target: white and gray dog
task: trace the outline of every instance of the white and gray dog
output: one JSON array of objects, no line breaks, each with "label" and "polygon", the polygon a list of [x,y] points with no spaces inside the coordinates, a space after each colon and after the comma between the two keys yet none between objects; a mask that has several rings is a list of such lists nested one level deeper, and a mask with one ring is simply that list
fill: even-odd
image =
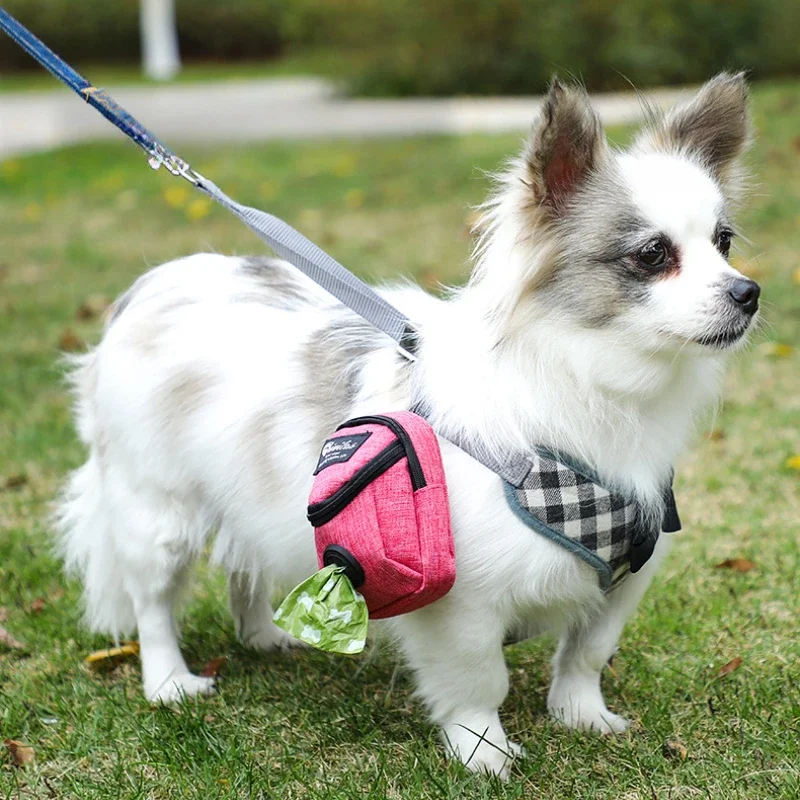
[{"label": "white and gray dog", "polygon": [[[294,644],[273,623],[271,601],[317,570],[313,532],[304,514],[319,446],[339,423],[358,414],[409,408],[412,383],[440,434],[481,440],[496,458],[541,444],[592,466],[605,485],[635,498],[658,520],[663,512],[662,488],[700,413],[718,397],[726,356],[741,343],[757,312],[759,287],[727,263],[734,230],[730,214],[741,184],[738,162],[749,140],[748,90],[742,75],[721,74],[702,87],[692,101],[650,121],[628,150],[611,149],[584,90],[554,81],[522,153],[501,176],[485,211],[472,277],[444,300],[407,285],[384,292],[419,328],[418,361],[403,359],[392,341],[336,302],[292,267],[279,261],[202,254],[169,263],[144,275],[116,303],[99,347],[75,360],[78,427],[90,458],[73,474],[59,506],[59,524],[65,564],[82,577],[91,628],[119,638],[138,628],[145,695],[166,702],[213,690],[213,680],[190,674],[180,651],[173,605],[188,570],[214,536],[212,559],[229,574],[230,604],[241,641],[264,651]],[[509,509],[498,477],[453,445],[442,441],[456,545],[457,581],[448,595],[424,609],[383,622],[415,675],[419,695],[442,730],[447,752],[472,768],[506,776],[517,745],[507,740],[497,712],[509,688],[502,643],[510,630],[560,632],[547,706],[566,726],[605,733],[625,731],[628,721],[606,709],[599,676],[663,554],[665,536],[645,568],[605,595],[594,570],[563,548],[527,528]]]}]

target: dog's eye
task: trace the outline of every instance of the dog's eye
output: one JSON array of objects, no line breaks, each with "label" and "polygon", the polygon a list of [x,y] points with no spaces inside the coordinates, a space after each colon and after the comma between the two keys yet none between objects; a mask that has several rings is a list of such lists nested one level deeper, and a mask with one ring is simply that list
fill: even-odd
[{"label": "dog's eye", "polygon": [[641,263],[647,267],[653,269],[661,267],[666,263],[668,255],[668,250],[666,244],[662,241],[657,239],[651,241],[640,250],[638,254],[638,258]]},{"label": "dog's eye", "polygon": [[730,252],[732,237],[733,239],[733,232],[729,230],[721,230],[716,237],[715,245],[724,258],[728,258]]}]

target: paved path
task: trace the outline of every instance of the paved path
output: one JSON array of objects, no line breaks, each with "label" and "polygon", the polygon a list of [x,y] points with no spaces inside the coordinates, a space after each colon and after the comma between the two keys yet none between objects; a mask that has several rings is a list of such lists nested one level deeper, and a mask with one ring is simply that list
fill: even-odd
[{"label": "paved path", "polygon": [[[533,97],[509,98],[399,99],[392,100],[354,99],[338,96],[329,82],[312,78],[286,78],[148,87],[107,87],[112,96],[163,140],[177,145],[183,142],[203,143],[305,138],[402,136],[415,134],[488,132],[493,133],[526,131],[541,100]],[[119,137],[119,132],[65,88],[44,92],[0,93],[0,158],[89,140]],[[633,94],[595,95],[596,106],[606,124],[629,123],[639,118],[639,103]],[[657,105],[668,106],[685,93],[681,90],[656,90],[649,96]]]}]

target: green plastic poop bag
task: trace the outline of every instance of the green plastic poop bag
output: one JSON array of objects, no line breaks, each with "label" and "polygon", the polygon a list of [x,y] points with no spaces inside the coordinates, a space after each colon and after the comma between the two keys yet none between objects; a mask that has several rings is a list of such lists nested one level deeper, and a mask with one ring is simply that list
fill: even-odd
[{"label": "green plastic poop bag", "polygon": [[277,626],[299,640],[321,650],[344,654],[358,654],[364,649],[369,617],[366,602],[346,576],[342,566],[331,565],[324,568],[296,587],[286,598],[274,614],[273,620]]}]

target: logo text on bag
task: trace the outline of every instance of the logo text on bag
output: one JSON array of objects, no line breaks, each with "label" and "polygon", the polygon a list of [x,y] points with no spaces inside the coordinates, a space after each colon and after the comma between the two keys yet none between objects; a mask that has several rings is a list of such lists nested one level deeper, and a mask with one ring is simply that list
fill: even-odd
[{"label": "logo text on bag", "polygon": [[324,469],[332,465],[349,461],[350,459],[370,436],[372,432],[359,433],[330,439],[326,441],[322,449],[319,461],[313,474],[315,475]]}]

